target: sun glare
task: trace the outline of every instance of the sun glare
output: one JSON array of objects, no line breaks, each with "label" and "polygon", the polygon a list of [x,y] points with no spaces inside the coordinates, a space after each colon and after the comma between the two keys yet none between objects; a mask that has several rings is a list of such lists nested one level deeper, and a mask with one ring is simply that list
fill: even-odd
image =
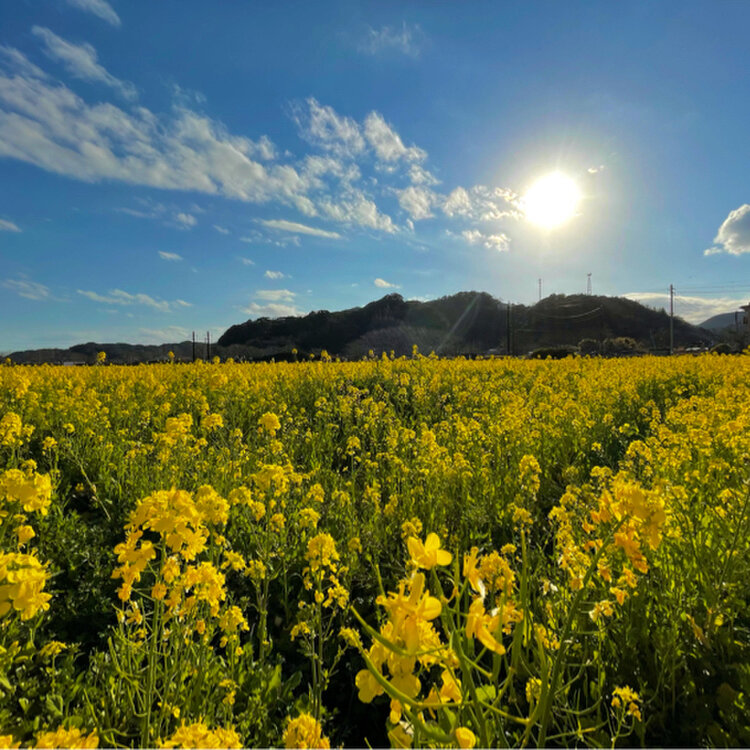
[{"label": "sun glare", "polygon": [[581,196],[577,186],[573,180],[560,172],[554,172],[539,178],[529,189],[524,196],[522,205],[526,219],[532,223],[543,228],[551,229],[562,225],[574,216]]}]

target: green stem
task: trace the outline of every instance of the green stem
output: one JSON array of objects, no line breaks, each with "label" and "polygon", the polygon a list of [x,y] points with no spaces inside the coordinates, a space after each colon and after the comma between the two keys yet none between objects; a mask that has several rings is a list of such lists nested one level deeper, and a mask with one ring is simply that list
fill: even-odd
[{"label": "green stem", "polygon": [[161,628],[162,602],[157,600],[155,607],[153,623],[150,640],[148,667],[148,678],[146,694],[145,698],[146,702],[146,709],[145,722],[142,726],[141,735],[141,747],[148,747],[153,744],[150,740],[149,733],[156,673],[156,650]]},{"label": "green stem", "polygon": [[543,694],[542,699],[543,706],[541,718],[541,727],[538,746],[544,747],[546,742],[548,725],[554,696],[556,691],[557,681],[564,662],[568,639],[572,630],[574,619],[577,615],[579,606],[591,577],[596,569],[599,560],[607,548],[609,541],[623,524],[627,518],[627,515],[611,530],[607,538],[607,543],[603,543],[592,560],[584,577],[581,587],[576,594],[568,614],[560,640],[560,645],[554,661],[550,683],[547,689]]}]

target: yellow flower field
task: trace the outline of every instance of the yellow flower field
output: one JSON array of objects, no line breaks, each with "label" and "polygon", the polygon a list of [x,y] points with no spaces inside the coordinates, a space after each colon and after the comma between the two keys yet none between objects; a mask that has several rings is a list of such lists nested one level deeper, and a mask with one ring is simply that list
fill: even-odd
[{"label": "yellow flower field", "polygon": [[85,747],[391,746],[400,747],[750,745],[750,356],[521,361],[440,359],[416,355],[412,358],[265,364],[203,363],[116,367],[0,367],[0,747]]}]

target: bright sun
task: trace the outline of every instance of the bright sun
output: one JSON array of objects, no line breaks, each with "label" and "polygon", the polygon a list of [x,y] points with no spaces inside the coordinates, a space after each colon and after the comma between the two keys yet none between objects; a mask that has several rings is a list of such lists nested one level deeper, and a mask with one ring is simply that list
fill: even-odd
[{"label": "bright sun", "polygon": [[574,216],[581,196],[577,186],[572,179],[559,172],[553,172],[538,179],[529,189],[523,197],[522,204],[525,216],[531,222],[545,229],[555,228],[565,223]]}]

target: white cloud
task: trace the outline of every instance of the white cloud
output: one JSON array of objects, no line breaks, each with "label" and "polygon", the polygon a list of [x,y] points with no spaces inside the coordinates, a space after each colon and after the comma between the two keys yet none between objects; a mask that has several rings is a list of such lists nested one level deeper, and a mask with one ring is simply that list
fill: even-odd
[{"label": "white cloud", "polygon": [[730,212],[720,227],[714,241],[715,245],[704,251],[704,255],[712,255],[724,252],[734,255],[739,255],[750,252],[750,204],[744,204],[738,208]]},{"label": "white cloud", "polygon": [[189,228],[195,226],[197,223],[197,219],[193,215],[186,213],[179,212],[175,216],[175,221],[184,228]]},{"label": "white cloud", "polygon": [[159,257],[167,261],[181,261],[183,260],[182,256],[176,253],[167,252],[163,251],[158,251]]},{"label": "white cloud", "polygon": [[605,165],[601,164],[599,165],[594,167],[590,167],[586,170],[590,174],[595,174],[605,170]]},{"label": "white cloud", "polygon": [[505,233],[491,234],[484,234],[478,230],[474,229],[472,230],[465,230],[461,233],[465,240],[471,244],[482,244],[485,248],[494,249],[501,252],[509,250],[510,239]]},{"label": "white cloud", "polygon": [[79,9],[92,13],[112,25],[119,27],[121,24],[120,18],[111,6],[106,0],[67,0],[68,4]]},{"label": "white cloud", "polygon": [[136,89],[131,83],[122,81],[113,76],[101,65],[97,61],[97,53],[94,47],[86,43],[76,45],[61,38],[48,29],[38,26],[33,26],[32,33],[41,39],[45,46],[45,53],[52,59],[62,63],[68,72],[75,77],[90,81],[102,83],[118,91],[127,98],[132,100],[137,97]]},{"label": "white cloud", "polygon": [[6,55],[11,74],[0,73],[0,157],[18,159],[55,173],[89,182],[111,180],[164,189],[194,191],[258,203],[276,200],[308,212],[314,209],[306,195],[307,183],[292,166],[279,164],[266,166],[253,159],[267,151],[265,143],[230,134],[222,124],[184,108],[174,108],[168,115],[157,115],[143,107],[134,107],[128,112],[110,103],[88,104],[64,85],[50,83],[35,76],[22,74],[15,59]]},{"label": "white cloud", "polygon": [[5,56],[10,66],[21,76],[42,79],[48,79],[47,75],[44,71],[34,64],[22,53],[18,50],[9,46],[0,45],[0,54]]},{"label": "white cloud", "polygon": [[167,326],[167,327],[155,329],[151,328],[138,328],[139,343],[148,344],[178,343],[189,339],[191,332],[186,328],[179,326]]},{"label": "white cloud", "polygon": [[352,162],[346,162],[333,156],[307,155],[301,167],[301,173],[307,182],[309,188],[322,190],[327,188],[323,178],[328,177],[335,177],[343,185],[347,187],[361,178],[361,172],[358,166]]},{"label": "white cloud", "polygon": [[373,111],[366,117],[364,125],[365,135],[368,142],[374,150],[378,158],[385,162],[393,162],[403,159],[412,162],[423,161],[427,155],[425,151],[415,146],[406,147],[399,136],[378,112]]},{"label": "white cloud", "polygon": [[213,227],[216,231],[222,234],[226,235],[230,233],[230,230],[219,225],[214,224]]},{"label": "white cloud", "polygon": [[116,212],[124,213],[128,215],[133,216],[137,218],[141,218],[150,219],[157,218],[158,214],[152,211],[143,211],[126,207],[115,208]]},{"label": "white cloud", "polygon": [[391,283],[381,278],[375,278],[373,283],[375,287],[382,288],[400,288],[399,285]]},{"label": "white cloud", "polygon": [[396,232],[397,228],[393,223],[391,217],[380,212],[374,202],[368,198],[359,190],[353,190],[346,192],[346,197],[341,198],[336,201],[326,198],[319,201],[319,208],[328,216],[334,220],[349,224],[353,224],[390,233]]},{"label": "white cloud", "polygon": [[170,312],[180,308],[191,307],[192,304],[180,299],[172,301],[158,300],[146,294],[142,293],[131,294],[122,290],[116,289],[110,291],[106,296],[92,291],[77,290],[77,293],[93,301],[102,303],[127,306],[134,305],[141,305],[153,308],[161,312]]},{"label": "white cloud", "polygon": [[379,29],[368,28],[367,34],[361,41],[359,45],[359,51],[366,54],[374,55],[391,51],[396,51],[411,57],[417,57],[420,52],[422,33],[418,25],[411,26],[404,22],[400,29],[388,26],[384,26]]},{"label": "white cloud", "polygon": [[272,318],[298,316],[302,314],[302,311],[294,305],[274,303],[270,303],[262,305],[252,301],[247,307],[241,308],[241,312],[245,313],[253,317],[259,318],[261,317]]},{"label": "white cloud", "polygon": [[297,294],[287,289],[280,289],[278,290],[257,290],[255,294],[257,298],[265,301],[278,302],[293,302]]},{"label": "white cloud", "polygon": [[44,300],[50,298],[50,292],[49,288],[42,284],[24,279],[12,280],[9,279],[4,281],[2,285],[8,289],[27,299],[38,301]]},{"label": "white cloud", "polygon": [[411,186],[403,190],[397,190],[399,203],[403,209],[407,211],[414,220],[420,220],[432,217],[431,207],[438,201],[436,194],[427,188]]},{"label": "white cloud", "polygon": [[480,221],[495,221],[506,218],[520,218],[522,214],[518,208],[519,196],[512,190],[500,187],[490,188],[481,185],[477,185],[468,190],[460,186],[455,188],[447,197],[442,207],[443,212],[449,217],[460,216]]},{"label": "white cloud", "polygon": [[444,213],[450,217],[457,215],[466,216],[470,216],[472,208],[471,204],[471,200],[468,193],[465,188],[458,186],[448,196],[443,206]]},{"label": "white cloud", "polygon": [[6,231],[18,233],[22,231],[14,222],[7,220],[0,219],[0,231]]},{"label": "white cloud", "polygon": [[264,274],[266,278],[277,280],[282,279],[288,277],[282,272],[278,271],[266,270]]},{"label": "white cloud", "polygon": [[292,116],[304,138],[313,144],[340,155],[354,156],[363,151],[365,144],[359,126],[356,121],[348,117],[338,115],[332,107],[319,104],[315,98],[310,97],[306,101],[307,109],[302,105],[295,105],[292,109]]},{"label": "white cloud", "polygon": [[[409,171],[401,202],[411,218],[424,218],[439,206],[442,197],[429,191],[436,178],[418,164],[427,154],[416,146],[407,146],[378,112],[370,112],[364,126],[311,99],[304,106],[304,116],[297,113],[308,139],[325,149],[328,153],[307,155],[293,164],[267,160],[277,153],[272,143],[265,137],[255,140],[229,132],[222,123],[181,105],[159,115],[142,106],[119,107],[107,102],[90,105],[65,85],[39,76],[19,52],[0,49],[0,157],[20,160],[51,172],[87,182],[114,181],[132,185],[213,195],[259,204],[273,203],[292,208],[307,216],[323,217],[342,224],[392,234],[400,230],[376,202],[380,195],[392,196],[395,190],[387,185],[385,169]],[[244,238],[281,247],[299,243],[301,234],[339,240],[341,233],[289,220],[268,220],[258,238],[247,232]],[[184,228],[195,225],[195,210],[151,204],[122,210],[134,216],[157,219]],[[477,187],[470,190],[468,218],[496,218],[507,214],[495,191]],[[367,193],[356,185],[362,178],[360,167],[347,156],[362,156],[373,152],[384,178],[369,177]],[[453,213],[450,197],[442,207],[447,216]]]},{"label": "white cloud", "polygon": [[[684,296],[677,293],[674,303],[675,314],[693,324],[700,324],[712,316],[723,313],[739,311],[739,306],[747,304],[747,298]],[[669,310],[669,293],[643,293],[633,292],[622,295],[622,296],[656,309]]]},{"label": "white cloud", "polygon": [[439,184],[440,182],[432,173],[417,164],[412,164],[409,169],[409,177],[413,185],[422,185],[433,186]]},{"label": "white cloud", "polygon": [[335,232],[328,231],[312,227],[295,222],[284,220],[258,220],[259,223],[268,228],[282,231],[308,235],[332,239],[340,239],[341,235]]},{"label": "white cloud", "polygon": [[240,256],[238,259],[242,264],[247,266],[251,266],[255,265],[255,262],[249,258]]}]

